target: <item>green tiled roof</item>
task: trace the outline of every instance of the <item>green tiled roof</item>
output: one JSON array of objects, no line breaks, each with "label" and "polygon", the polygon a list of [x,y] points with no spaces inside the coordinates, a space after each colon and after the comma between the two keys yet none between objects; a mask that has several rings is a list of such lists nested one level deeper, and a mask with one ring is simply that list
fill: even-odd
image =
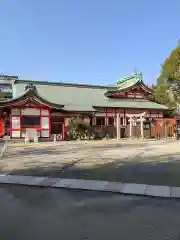
[{"label": "green tiled roof", "polygon": [[158,104],[154,102],[146,100],[139,100],[121,99],[111,99],[109,98],[104,104],[104,106],[102,102],[100,106],[98,103],[95,105],[94,106],[111,107],[131,108],[146,109],[162,109],[167,110],[168,108],[169,107],[159,104]]},{"label": "green tiled roof", "polygon": [[91,106],[89,105],[82,105],[82,104],[80,105],[75,103],[73,104],[66,104],[63,109],[63,110],[70,111],[76,111],[87,112],[91,112],[96,110]]},{"label": "green tiled roof", "polygon": [[140,82],[142,82],[143,78],[142,79],[142,74],[140,73],[135,73],[134,75],[127,77],[121,79],[117,81],[117,88],[118,90],[122,90],[130,87],[135,85],[136,84]]},{"label": "green tiled roof", "polygon": [[[107,89],[104,85],[104,87],[97,86],[86,86],[67,84],[44,84],[35,82],[31,82],[35,85],[38,92],[40,96],[53,103],[55,103],[65,105],[64,108],[66,110],[89,111],[96,110],[91,107],[94,105],[96,105],[96,103],[104,104],[107,100],[107,99],[104,95]],[[13,87],[13,97],[17,97],[23,94],[25,86],[28,83],[23,81],[22,80],[22,84],[19,80]]]},{"label": "green tiled roof", "polygon": [[53,103],[64,105],[64,110],[75,111],[94,111],[93,105],[95,107],[101,106],[102,107],[111,107],[132,108],[136,108],[143,109],[141,108],[158,109],[168,109],[167,107],[153,102],[140,100],[136,101],[132,100],[133,101],[122,99],[111,99],[105,96],[105,94],[108,90],[113,91],[114,87],[103,86],[99,86],[81,85],[75,84],[53,83],[42,82],[28,81],[18,80],[13,86],[13,97],[18,97],[24,93],[25,86],[27,83],[31,83],[35,85],[39,95],[49,101]]}]

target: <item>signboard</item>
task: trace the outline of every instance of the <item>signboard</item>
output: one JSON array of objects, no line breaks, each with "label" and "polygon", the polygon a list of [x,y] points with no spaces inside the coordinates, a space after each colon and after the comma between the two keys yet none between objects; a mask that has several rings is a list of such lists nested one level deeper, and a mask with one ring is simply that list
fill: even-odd
[{"label": "signboard", "polygon": [[26,138],[29,140],[35,140],[33,139],[37,137],[37,130],[34,128],[27,128],[26,131]]}]

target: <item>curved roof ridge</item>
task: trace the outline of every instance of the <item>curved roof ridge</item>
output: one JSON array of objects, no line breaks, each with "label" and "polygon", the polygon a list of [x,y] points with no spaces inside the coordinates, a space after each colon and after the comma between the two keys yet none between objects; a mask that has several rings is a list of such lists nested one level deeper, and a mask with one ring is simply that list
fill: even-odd
[{"label": "curved roof ridge", "polygon": [[117,85],[119,85],[123,83],[133,79],[133,80],[142,81],[143,80],[142,73],[137,72],[135,73],[130,76],[125,77],[120,79],[120,80],[117,81]]},{"label": "curved roof ridge", "polygon": [[118,80],[117,81],[117,85],[118,85],[131,79],[135,77],[132,75],[130,76],[124,77]]}]

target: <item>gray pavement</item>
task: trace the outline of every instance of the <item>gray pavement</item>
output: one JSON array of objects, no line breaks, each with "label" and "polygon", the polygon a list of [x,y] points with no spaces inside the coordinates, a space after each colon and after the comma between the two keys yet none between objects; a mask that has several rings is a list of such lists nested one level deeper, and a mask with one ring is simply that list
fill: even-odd
[{"label": "gray pavement", "polygon": [[75,178],[125,182],[145,184],[159,185],[180,186],[180,150],[179,146],[180,142],[174,140],[152,141],[145,140],[143,141],[136,140],[130,141],[121,141],[109,140],[107,141],[83,141],[61,142],[54,145],[53,143],[41,143],[37,145],[32,144],[19,147],[12,144],[9,148],[8,152],[0,162],[0,173],[5,173],[19,175],[44,176],[62,178]]},{"label": "gray pavement", "polygon": [[90,192],[91,191],[81,191],[26,187],[1,185],[0,190],[0,239],[5,240],[17,240],[21,239],[26,240],[30,240],[34,239],[43,240],[55,239],[78,240],[90,239],[95,240],[109,240],[124,239],[129,240],[133,239],[144,240],[163,240],[167,239],[176,240],[180,239],[180,201],[176,200],[155,199],[145,197],[125,196],[118,194]]}]

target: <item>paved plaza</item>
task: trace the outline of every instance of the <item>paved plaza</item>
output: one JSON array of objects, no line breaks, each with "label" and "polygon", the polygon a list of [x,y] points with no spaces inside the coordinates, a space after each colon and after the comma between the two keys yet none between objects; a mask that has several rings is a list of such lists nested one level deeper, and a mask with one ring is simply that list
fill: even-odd
[{"label": "paved plaza", "polygon": [[180,186],[180,141],[172,140],[153,141],[143,140],[122,141],[110,140],[105,141],[82,141],[51,143],[40,143],[36,145],[30,144],[25,146],[22,144],[10,144],[8,151],[0,162],[0,169],[2,173],[21,175],[44,176],[64,178],[75,178],[114,181],[140,183],[176,186]]},{"label": "paved plaza", "polygon": [[23,187],[10,185],[0,186],[0,202],[1,206],[0,223],[0,239],[7,240],[17,240],[21,239],[32,240],[32,239],[47,240],[51,239],[54,240],[64,239],[69,240],[73,239],[76,240],[110,240],[122,239],[131,240],[135,239],[142,240],[163,240],[167,239],[176,240],[180,239],[180,201],[174,200],[132,196],[125,196],[117,194],[97,192],[81,191],[56,189]]}]

